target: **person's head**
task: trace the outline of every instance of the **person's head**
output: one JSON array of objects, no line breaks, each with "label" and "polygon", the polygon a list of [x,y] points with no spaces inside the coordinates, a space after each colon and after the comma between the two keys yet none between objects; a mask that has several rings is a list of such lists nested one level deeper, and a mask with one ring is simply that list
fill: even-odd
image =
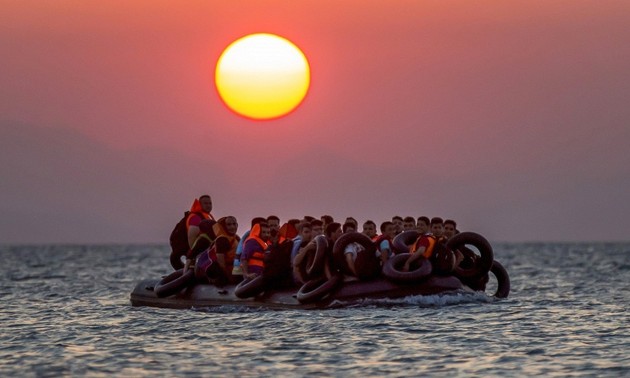
[{"label": "person's head", "polygon": [[225,231],[226,232],[231,236],[235,235],[238,229],[238,224],[236,218],[233,216],[227,216],[219,220],[222,224]]},{"label": "person's head", "polygon": [[394,225],[396,234],[397,234],[403,231],[403,218],[400,216],[397,215],[392,217],[392,222]]},{"label": "person's head", "polygon": [[354,223],[350,222],[345,222],[343,226],[342,227],[342,231],[343,233],[356,232],[356,226]]},{"label": "person's head", "polygon": [[408,216],[404,218],[403,223],[403,229],[404,231],[415,230],[416,228],[416,222],[414,217]]},{"label": "person's head", "polygon": [[213,206],[212,201],[210,196],[206,194],[199,197],[199,201],[202,208],[204,212],[209,213],[212,211]]},{"label": "person's head", "polygon": [[251,227],[249,228],[253,228],[254,225],[259,224],[265,222],[266,224],[266,218],[262,217],[256,217],[251,220]]},{"label": "person's head", "polygon": [[382,223],[381,222],[380,228],[381,234],[385,235],[390,238],[393,238],[396,234],[395,229],[395,225],[392,223],[394,222],[386,221]]},{"label": "person's head", "polygon": [[260,230],[260,234],[259,236],[262,240],[267,241],[271,238],[271,234],[269,224],[266,222],[261,222],[260,224],[259,222]]},{"label": "person's head", "polygon": [[291,225],[297,229],[295,230],[299,229],[299,224],[302,222],[298,219],[292,218],[287,221],[288,224]]},{"label": "person's head", "polygon": [[354,226],[355,232],[358,227],[358,221],[353,217],[347,217],[344,223],[352,223]]},{"label": "person's head", "polygon": [[334,221],[333,217],[329,215],[322,215],[321,218],[320,218],[323,223],[324,228],[329,224],[333,223]]},{"label": "person's head", "polygon": [[367,220],[363,225],[363,233],[370,238],[374,238],[376,235],[376,224],[371,220]]},{"label": "person's head", "polygon": [[431,219],[431,232],[434,236],[440,238],[443,234],[444,229],[443,225],[443,221],[442,218],[438,217],[435,217]]},{"label": "person's head", "polygon": [[310,222],[311,226],[311,231],[313,239],[315,236],[323,234],[323,223],[321,220],[315,219],[314,220]]},{"label": "person's head", "polygon": [[298,226],[299,231],[299,235],[301,238],[302,242],[308,242],[312,239],[312,235],[311,224],[308,222],[301,222]]},{"label": "person's head", "polygon": [[443,224],[444,226],[444,236],[445,236],[450,239],[452,237],[456,234],[457,225],[455,221],[450,219],[446,219]]},{"label": "person's head", "polygon": [[274,215],[269,215],[266,220],[268,225],[270,229],[271,235],[274,236],[278,234],[278,231],[280,227],[280,218]]},{"label": "person's head", "polygon": [[429,232],[430,230],[430,222],[429,218],[425,216],[422,216],[418,218],[417,223],[417,229],[420,234],[425,234]]},{"label": "person's head", "polygon": [[330,239],[333,243],[341,236],[342,232],[342,228],[340,223],[336,222],[332,222],[326,226],[325,232],[325,236]]},{"label": "person's head", "polygon": [[315,217],[306,215],[307,216],[304,216],[303,220],[309,222],[309,223],[316,219]]}]

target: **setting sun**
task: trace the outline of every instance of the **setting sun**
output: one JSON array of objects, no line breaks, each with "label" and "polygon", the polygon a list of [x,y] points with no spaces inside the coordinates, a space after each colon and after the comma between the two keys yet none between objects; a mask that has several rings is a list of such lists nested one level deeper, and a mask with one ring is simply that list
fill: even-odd
[{"label": "setting sun", "polygon": [[226,48],[218,60],[215,73],[215,81],[218,92],[221,98],[229,108],[238,114],[253,119],[262,120],[278,118],[287,114],[296,108],[303,100],[308,90],[310,82],[310,70],[308,62],[302,51],[295,45],[286,39],[273,34],[261,33],[246,36],[235,41]]}]

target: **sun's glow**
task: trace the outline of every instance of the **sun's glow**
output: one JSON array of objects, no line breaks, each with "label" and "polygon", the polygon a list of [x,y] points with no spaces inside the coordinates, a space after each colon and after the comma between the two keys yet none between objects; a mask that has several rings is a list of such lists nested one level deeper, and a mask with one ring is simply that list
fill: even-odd
[{"label": "sun's glow", "polygon": [[293,111],[302,101],[306,95],[310,84],[310,68],[304,53],[295,45],[286,39],[273,34],[259,33],[246,36],[235,41],[226,48],[217,62],[215,74],[215,83],[220,97],[229,108],[238,114],[253,119],[263,120],[281,117]]}]

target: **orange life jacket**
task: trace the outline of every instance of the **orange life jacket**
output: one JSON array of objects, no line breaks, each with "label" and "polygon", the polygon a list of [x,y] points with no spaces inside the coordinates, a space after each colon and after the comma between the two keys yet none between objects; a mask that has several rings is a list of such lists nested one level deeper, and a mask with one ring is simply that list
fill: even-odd
[{"label": "orange life jacket", "polygon": [[249,266],[256,266],[264,268],[264,261],[265,251],[268,247],[268,244],[263,240],[260,237],[261,228],[259,224],[257,224],[252,227],[249,237],[245,241],[246,244],[249,240],[255,240],[259,245],[261,247],[259,251],[254,252],[247,262]]},{"label": "orange life jacket", "polygon": [[424,237],[428,238],[429,242],[429,244],[426,248],[425,252],[423,254],[424,257],[428,259],[431,257],[434,247],[437,241],[435,237],[432,235],[422,235],[414,242],[410,248],[410,253],[412,254],[416,252],[418,248],[418,242]]},{"label": "orange life jacket", "polygon": [[186,229],[188,230],[190,226],[190,219],[195,215],[199,216],[203,219],[210,219],[214,220],[214,217],[209,213],[204,212],[200,202],[198,199],[195,199],[191,207],[190,212],[186,221]]},{"label": "orange life jacket", "polygon": [[225,238],[228,242],[230,247],[226,254],[225,258],[226,264],[226,268],[231,274],[236,253],[236,249],[238,244],[238,239],[236,235],[229,235],[225,229],[224,223],[226,218],[227,217],[223,217],[218,220],[216,224],[214,224],[213,229],[216,236],[215,243],[221,238]]}]

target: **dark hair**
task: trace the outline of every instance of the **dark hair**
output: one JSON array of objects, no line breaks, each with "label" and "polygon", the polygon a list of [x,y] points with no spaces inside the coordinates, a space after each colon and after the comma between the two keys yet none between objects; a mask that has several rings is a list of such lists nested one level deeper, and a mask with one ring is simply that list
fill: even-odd
[{"label": "dark hair", "polygon": [[312,227],[315,226],[323,226],[323,222],[322,221],[318,219],[315,219],[310,222],[310,223]]},{"label": "dark hair", "polygon": [[363,227],[365,227],[365,225],[369,224],[374,226],[375,230],[376,229],[376,225],[374,221],[370,220],[368,220],[364,222]]},{"label": "dark hair", "polygon": [[445,226],[447,224],[451,224],[454,228],[455,230],[457,227],[457,225],[455,221],[450,219],[448,219],[443,222]]},{"label": "dark hair", "polygon": [[442,218],[438,217],[433,217],[431,220],[430,224],[432,225],[437,224],[442,224],[444,223]]},{"label": "dark hair", "polygon": [[336,231],[341,228],[341,224],[337,222],[332,222],[326,226],[325,233],[326,236],[329,237],[333,234],[332,233]]},{"label": "dark hair", "polygon": [[346,222],[349,222],[355,224],[353,225],[358,225],[358,221],[353,217],[347,217],[346,220]]},{"label": "dark hair", "polygon": [[294,226],[294,227],[298,227],[297,226],[301,221],[298,219],[292,218],[287,221],[287,223]]},{"label": "dark hair", "polygon": [[268,228],[270,227],[268,223],[265,221],[263,221],[257,224],[261,227],[259,228]]},{"label": "dark hair", "polygon": [[391,225],[393,225],[393,222],[389,221],[385,221],[381,223],[380,228],[381,233],[385,233],[386,228]]},{"label": "dark hair", "polygon": [[306,215],[305,217],[304,215],[304,220],[310,222],[311,222],[317,218],[310,216]]},{"label": "dark hair", "polygon": [[343,224],[342,229],[343,232],[346,233],[348,228],[353,228],[356,232],[356,226],[353,222],[349,221],[348,221]]},{"label": "dark hair", "polygon": [[302,221],[301,222],[297,224],[296,228],[298,229],[298,232],[301,232],[304,228],[311,229],[311,224],[310,222]]},{"label": "dark hair", "polygon": [[403,218],[400,216],[397,215],[392,217],[392,221],[397,220],[403,221]]},{"label": "dark hair", "polygon": [[417,222],[420,223],[418,222],[423,222],[427,225],[431,225],[429,224],[431,223],[429,218],[425,216],[419,216]]},{"label": "dark hair", "polygon": [[403,221],[406,222],[413,222],[414,224],[416,223],[416,219],[415,218],[411,216],[406,216],[408,217],[405,217]]},{"label": "dark hair", "polygon": [[251,220],[251,227],[252,229],[254,225],[259,224],[262,222],[265,222],[266,224],[266,218],[262,217],[256,217]]},{"label": "dark hair", "polygon": [[321,218],[322,221],[327,224],[333,223],[334,221],[333,217],[329,215],[322,215]]},{"label": "dark hair", "polygon": [[205,195],[201,195],[199,198],[199,202],[200,201],[205,198],[211,199],[210,195],[206,194],[203,194]]},{"label": "dark hair", "polygon": [[266,218],[267,221],[274,220],[278,221],[278,223],[280,222],[280,218],[278,216],[274,215],[271,215]]}]

